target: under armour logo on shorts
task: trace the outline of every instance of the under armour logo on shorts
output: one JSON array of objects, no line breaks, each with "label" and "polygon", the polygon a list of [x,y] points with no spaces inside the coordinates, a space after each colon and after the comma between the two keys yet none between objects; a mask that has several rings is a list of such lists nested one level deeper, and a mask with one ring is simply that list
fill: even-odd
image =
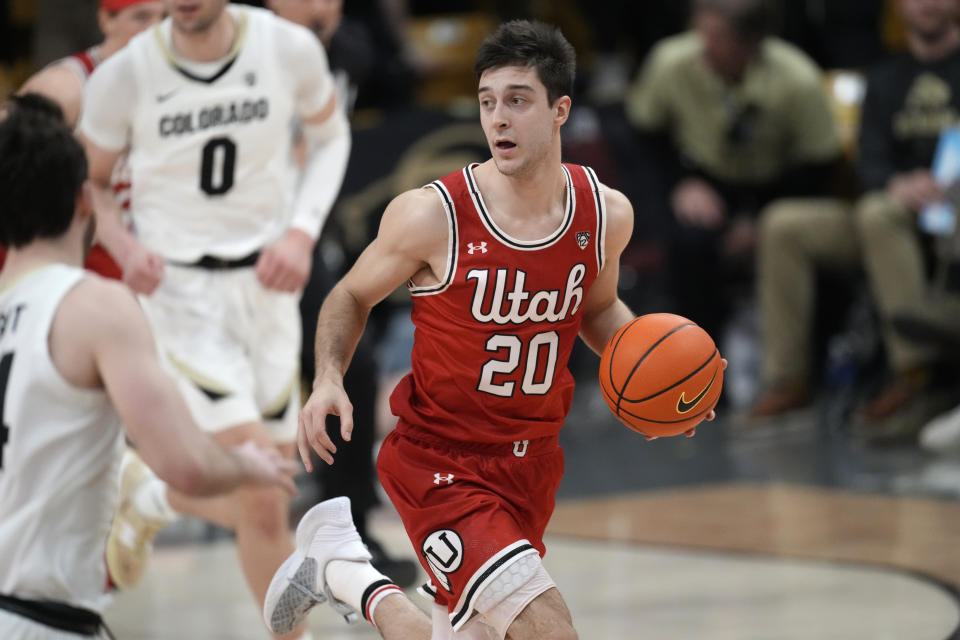
[{"label": "under armour logo on shorts", "polygon": [[434,473],[434,484],[439,485],[443,482],[446,482],[448,485],[453,483],[454,474],[450,473],[448,474]]},{"label": "under armour logo on shorts", "polygon": [[478,244],[468,243],[468,253],[473,254],[477,252],[483,253],[487,252],[487,241],[483,241]]}]

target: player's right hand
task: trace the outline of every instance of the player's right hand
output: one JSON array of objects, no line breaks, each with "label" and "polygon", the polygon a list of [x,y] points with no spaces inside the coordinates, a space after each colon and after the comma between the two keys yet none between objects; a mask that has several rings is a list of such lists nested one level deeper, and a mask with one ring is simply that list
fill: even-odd
[{"label": "player's right hand", "polygon": [[262,447],[252,440],[248,440],[242,444],[233,448],[232,453],[238,458],[245,473],[247,480],[259,485],[276,486],[293,496],[296,492],[296,487],[293,481],[293,477],[296,472],[296,466],[292,460],[285,459],[275,447]]},{"label": "player's right hand", "polygon": [[134,291],[141,294],[150,295],[158,287],[164,276],[164,259],[159,255],[151,252],[138,243],[128,251],[121,264],[124,282]]},{"label": "player's right hand", "polygon": [[297,442],[300,455],[305,468],[309,472],[313,470],[310,455],[311,448],[328,464],[332,465],[337,448],[330,438],[326,428],[326,419],[328,415],[336,415],[340,417],[341,435],[344,441],[350,441],[353,427],[353,407],[342,385],[329,381],[322,382],[318,381],[314,385],[313,391],[299,415]]}]

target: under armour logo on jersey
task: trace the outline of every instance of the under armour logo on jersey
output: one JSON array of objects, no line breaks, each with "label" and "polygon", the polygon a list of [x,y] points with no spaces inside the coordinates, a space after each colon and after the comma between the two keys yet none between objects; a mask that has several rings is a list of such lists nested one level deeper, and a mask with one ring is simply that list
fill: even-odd
[{"label": "under armour logo on jersey", "polygon": [[576,239],[578,244],[581,249],[585,249],[589,242],[590,236],[590,232],[584,231],[576,233]]},{"label": "under armour logo on jersey", "polygon": [[468,253],[473,254],[477,252],[483,253],[487,252],[487,241],[483,241],[477,244],[472,243],[468,243]]},{"label": "under armour logo on jersey", "polygon": [[448,485],[453,483],[454,476],[455,475],[451,473],[447,474],[435,473],[433,483],[437,485],[441,485],[441,482],[446,482]]}]

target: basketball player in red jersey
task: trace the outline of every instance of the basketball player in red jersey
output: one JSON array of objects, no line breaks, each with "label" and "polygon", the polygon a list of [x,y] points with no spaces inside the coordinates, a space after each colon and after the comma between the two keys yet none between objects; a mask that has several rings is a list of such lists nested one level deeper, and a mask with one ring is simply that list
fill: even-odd
[{"label": "basketball player in red jersey", "polygon": [[314,390],[300,417],[298,443],[305,466],[310,467],[310,448],[331,465],[336,451],[323,426],[327,414],[340,415],[344,440],[350,440],[352,408],[341,381],[371,308],[405,281],[414,299],[412,315],[416,330],[411,373],[394,391],[390,404],[400,422],[381,447],[378,472],[432,581],[423,590],[433,601],[432,622],[372,567],[350,520],[349,504],[344,497],[320,503],[304,516],[297,531],[298,549],[275,575],[266,599],[265,620],[278,633],[294,627],[314,604],[328,600],[349,618],[356,609],[388,639],[576,639],[567,605],[541,563],[544,530],[552,512],[564,462],[557,435],[570,408],[574,382],[566,364],[577,334],[598,354],[618,329],[635,316],[617,295],[618,260],[632,233],[633,210],[623,194],[603,186],[589,168],[561,163],[560,129],[570,113],[576,54],[558,30],[539,23],[516,21],[501,26],[479,49],[476,64],[481,121],[493,158],[396,197],[384,213],[378,236],[328,296],[318,317]]},{"label": "basketball player in red jersey", "polygon": [[[132,37],[162,20],[165,14],[162,0],[101,0],[97,19],[105,40],[86,50],[53,62],[29,78],[17,93],[39,93],[56,102],[62,109],[66,123],[72,129],[76,128],[82,108],[83,92],[87,79],[98,65],[125,46]],[[106,277],[119,280],[122,276],[120,269],[101,245],[97,244],[89,251],[84,267]],[[125,211],[129,208],[129,180],[120,166],[113,186],[117,197]],[[5,257],[0,248],[0,266]]]}]

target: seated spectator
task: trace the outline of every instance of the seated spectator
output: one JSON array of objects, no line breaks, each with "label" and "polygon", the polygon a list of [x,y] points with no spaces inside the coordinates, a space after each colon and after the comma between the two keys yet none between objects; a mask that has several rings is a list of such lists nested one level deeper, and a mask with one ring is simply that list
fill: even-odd
[{"label": "seated spectator", "polygon": [[717,337],[722,330],[729,300],[725,286],[731,283],[734,275],[751,273],[756,217],[761,208],[775,198],[793,195],[812,195],[829,192],[841,150],[816,65],[801,50],[769,34],[770,22],[765,0],[693,0],[693,31],[665,39],[654,49],[627,97],[626,109],[645,146],[656,154],[672,212],[671,283],[678,313],[691,318]]},{"label": "seated spectator", "polygon": [[890,379],[876,396],[859,409],[854,427],[867,441],[876,442],[914,438],[920,425],[943,409],[943,395],[936,387],[936,351],[928,345],[912,342],[894,332],[890,324],[891,313],[924,305],[929,255],[917,225],[917,213],[927,204],[945,197],[929,170],[941,130],[956,123],[960,114],[960,29],[954,20],[960,4],[957,0],[899,0],[898,7],[908,29],[909,52],[877,65],[868,75],[859,139],[859,175],[865,193],[853,206],[831,201],[812,202],[788,201],[777,203],[764,212],[758,261],[758,284],[763,326],[763,373],[769,390],[757,401],[750,414],[756,418],[780,415],[809,401],[810,344],[815,271],[831,267],[850,271],[863,267],[879,309]]}]

